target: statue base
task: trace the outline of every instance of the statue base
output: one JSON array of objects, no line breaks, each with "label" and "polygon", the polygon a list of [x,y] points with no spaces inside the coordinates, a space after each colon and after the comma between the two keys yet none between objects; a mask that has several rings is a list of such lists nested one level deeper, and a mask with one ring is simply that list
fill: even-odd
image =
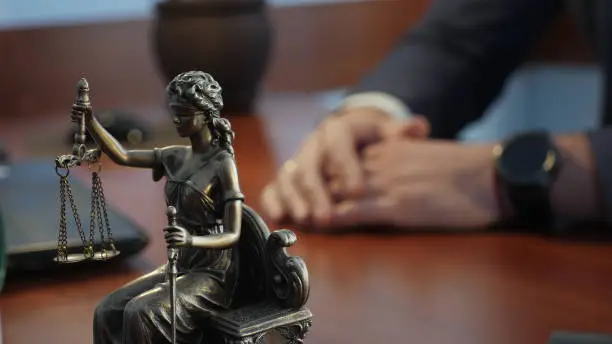
[{"label": "statue base", "polygon": [[312,325],[312,314],[307,308],[293,309],[288,309],[276,304],[264,302],[246,307],[221,313],[213,319],[213,326],[218,333],[223,337],[223,343],[231,343],[235,344],[250,343],[284,343],[303,343],[306,335]]}]

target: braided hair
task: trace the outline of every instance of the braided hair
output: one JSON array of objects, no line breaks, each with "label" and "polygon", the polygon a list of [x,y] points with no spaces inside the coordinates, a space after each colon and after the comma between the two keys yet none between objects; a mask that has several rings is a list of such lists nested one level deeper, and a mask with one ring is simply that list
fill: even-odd
[{"label": "braided hair", "polygon": [[213,78],[210,74],[199,71],[188,71],[178,75],[170,82],[166,88],[167,99],[170,104],[178,104],[193,107],[196,111],[204,113],[206,124],[212,135],[212,144],[222,148],[234,155],[234,151],[232,145],[235,134],[231,127],[231,123],[227,119],[220,117],[220,112],[223,106],[223,102],[220,85]]}]

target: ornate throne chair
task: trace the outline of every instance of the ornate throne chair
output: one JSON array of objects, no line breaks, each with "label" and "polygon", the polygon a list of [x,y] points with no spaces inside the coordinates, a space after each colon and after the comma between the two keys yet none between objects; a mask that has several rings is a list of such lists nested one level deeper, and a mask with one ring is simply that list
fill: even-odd
[{"label": "ornate throne chair", "polygon": [[266,343],[266,336],[276,333],[276,337],[283,338],[286,343],[294,344],[302,343],[312,324],[312,314],[305,306],[309,296],[309,281],[307,267],[301,258],[288,256],[286,249],[294,244],[298,238],[292,231],[285,229],[270,232],[267,226],[257,213],[245,204],[243,213],[241,239],[238,244],[238,249],[240,262],[238,283],[231,309],[217,314],[212,320],[212,330],[216,338],[225,344],[252,343]]}]

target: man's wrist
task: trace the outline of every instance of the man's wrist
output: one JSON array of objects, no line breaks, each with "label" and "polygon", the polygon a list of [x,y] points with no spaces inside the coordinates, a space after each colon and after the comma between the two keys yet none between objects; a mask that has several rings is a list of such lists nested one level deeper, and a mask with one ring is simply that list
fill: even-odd
[{"label": "man's wrist", "polygon": [[568,135],[555,137],[554,141],[564,161],[564,166],[557,179],[551,187],[551,203],[554,214],[558,217],[574,221],[589,221],[600,220],[603,215],[601,209],[596,185],[595,164],[588,139],[585,135]]},{"label": "man's wrist", "polygon": [[496,206],[498,211],[498,216],[496,221],[500,223],[508,223],[515,217],[515,213],[510,200],[507,194],[504,186],[501,179],[498,174],[494,167],[492,170],[493,180],[493,187],[494,197],[496,202]]},{"label": "man's wrist", "polygon": [[496,199],[500,215],[499,222],[505,226],[519,226],[525,229],[549,230],[555,227],[556,220],[552,205],[551,195],[553,186],[563,168],[563,157],[548,133],[541,131],[533,131],[519,134],[510,138],[503,143],[495,145],[493,149],[493,157],[494,163],[493,176],[494,190],[496,190]]},{"label": "man's wrist", "polygon": [[610,173],[612,170],[612,137],[612,126],[588,131],[584,133],[588,141],[589,151],[588,155],[592,158],[592,169],[589,174],[593,180],[592,183],[597,193],[595,196],[602,222],[612,225],[612,179]]},{"label": "man's wrist", "polygon": [[[595,182],[594,163],[587,138],[583,135],[556,136],[553,140],[556,148],[560,155],[564,165],[560,170],[558,175],[550,186],[549,193],[551,212],[556,222],[561,220],[574,221],[586,221],[599,220],[602,216]],[[502,224],[512,224],[516,214],[502,181],[499,177],[497,172],[494,168],[493,173],[494,190],[500,216],[499,221]]]}]

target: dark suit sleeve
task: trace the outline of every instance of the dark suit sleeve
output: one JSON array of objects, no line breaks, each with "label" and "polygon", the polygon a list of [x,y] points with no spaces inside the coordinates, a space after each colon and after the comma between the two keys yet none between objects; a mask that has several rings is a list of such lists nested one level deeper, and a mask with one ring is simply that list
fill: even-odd
[{"label": "dark suit sleeve", "polygon": [[612,151],[612,126],[586,133],[589,140],[595,164],[595,173],[602,211],[606,223],[612,224]]},{"label": "dark suit sleeve", "polygon": [[468,123],[479,118],[500,92],[508,75],[522,62],[542,33],[559,11],[560,6],[556,0],[434,0],[428,12],[421,22],[403,37],[397,46],[351,93],[357,93],[375,91],[387,93],[400,99],[415,113],[426,116],[432,124],[432,137],[452,138]]}]

